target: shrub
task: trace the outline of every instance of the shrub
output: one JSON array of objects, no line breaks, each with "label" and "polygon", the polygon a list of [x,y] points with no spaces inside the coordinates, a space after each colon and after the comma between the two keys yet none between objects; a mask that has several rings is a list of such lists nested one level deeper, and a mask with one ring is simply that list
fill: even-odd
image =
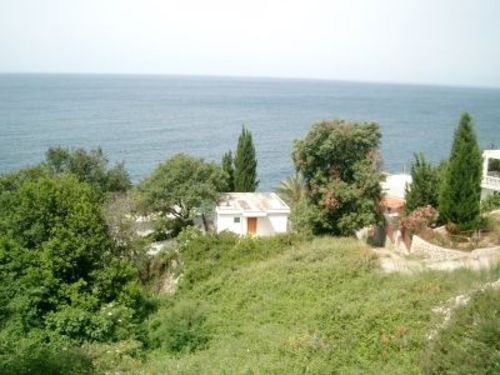
[{"label": "shrub", "polygon": [[191,352],[205,346],[209,340],[209,334],[205,325],[206,317],[205,308],[198,303],[188,300],[184,300],[167,311],[165,316],[163,311],[154,318],[150,325],[150,340],[149,342],[152,347],[163,347],[172,353],[185,352]]},{"label": "shrub", "polygon": [[481,212],[486,213],[490,212],[497,209],[500,209],[500,194],[493,194],[484,199],[481,203]]},{"label": "shrub", "polygon": [[424,207],[420,207],[411,212],[408,216],[402,218],[400,222],[401,227],[408,231],[409,231],[410,235],[417,234],[422,232],[436,222],[438,215],[436,210],[431,206],[429,205]]}]

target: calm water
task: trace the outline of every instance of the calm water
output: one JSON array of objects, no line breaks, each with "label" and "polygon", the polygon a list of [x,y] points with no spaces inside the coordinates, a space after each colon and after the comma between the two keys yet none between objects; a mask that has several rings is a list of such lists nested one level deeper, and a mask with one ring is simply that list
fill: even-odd
[{"label": "calm water", "polygon": [[500,146],[500,90],[302,80],[150,76],[69,75],[0,75],[0,172],[39,162],[48,147],[54,145],[91,147],[101,145],[111,161],[124,161],[135,183],[150,172],[158,162],[175,153],[186,152],[218,161],[224,152],[235,147],[242,123],[251,128],[258,156],[261,190],[272,189],[284,177],[293,171],[290,155],[293,140],[306,134],[312,123],[320,119],[333,118],[374,121],[380,124],[383,136],[382,145],[385,169],[395,173],[410,162],[414,152],[423,151],[430,160],[437,161],[448,155],[454,128],[461,113],[466,110],[473,114],[481,147]]}]

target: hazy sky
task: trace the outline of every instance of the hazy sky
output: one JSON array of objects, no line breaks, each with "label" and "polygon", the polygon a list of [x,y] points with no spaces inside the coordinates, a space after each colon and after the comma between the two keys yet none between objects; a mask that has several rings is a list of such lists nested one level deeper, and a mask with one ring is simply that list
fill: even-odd
[{"label": "hazy sky", "polygon": [[177,0],[0,0],[0,72],[72,72],[192,74],[287,77],[490,86],[500,87],[500,0],[301,0]]}]

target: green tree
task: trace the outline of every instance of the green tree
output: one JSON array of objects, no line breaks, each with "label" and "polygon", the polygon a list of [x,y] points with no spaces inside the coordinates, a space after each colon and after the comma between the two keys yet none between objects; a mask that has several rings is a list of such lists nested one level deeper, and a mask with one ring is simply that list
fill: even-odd
[{"label": "green tree", "polygon": [[306,196],[306,191],[304,178],[300,174],[296,173],[296,174],[289,176],[284,180],[280,184],[276,189],[276,191],[281,198],[292,208],[299,204]]},{"label": "green tree", "polygon": [[1,323],[5,326],[22,327],[22,333],[37,328],[46,329],[50,323],[55,328],[50,330],[74,340],[91,339],[98,340],[113,339],[113,326],[108,318],[98,315],[100,307],[104,304],[126,296],[125,286],[135,278],[135,270],[127,258],[118,253],[108,234],[95,191],[86,183],[82,183],[72,174],[48,175],[26,180],[20,184],[0,193],[0,300],[5,303],[0,311]]},{"label": "green tree", "polygon": [[326,233],[337,235],[350,235],[363,226],[376,223],[380,220],[380,212],[379,205],[381,194],[380,183],[382,176],[377,152],[381,136],[377,124],[371,123],[358,124],[339,120],[325,121],[315,124],[305,138],[295,141],[292,156],[297,172],[303,175],[308,193],[308,221],[313,233],[317,234]]},{"label": "green tree", "polygon": [[151,213],[159,213],[165,216],[172,216],[186,225],[190,225],[197,214],[203,214],[213,209],[213,205],[217,198],[219,192],[223,189],[225,182],[225,174],[217,164],[205,162],[203,159],[184,154],[177,154],[158,165],[151,175],[141,182],[138,187],[139,200],[142,205],[144,211]]},{"label": "green tree", "polygon": [[229,151],[223,155],[222,162],[222,169],[226,172],[227,176],[225,191],[228,192],[233,192],[235,189],[235,184],[234,180],[235,178],[234,163],[233,156],[231,151]]},{"label": "green tree", "polygon": [[244,127],[243,126],[240,136],[239,136],[237,149],[234,161],[235,168],[234,177],[234,190],[238,192],[253,192],[257,189],[259,182],[257,178],[257,162],[255,149],[252,138],[251,132]]},{"label": "green tree", "polygon": [[447,223],[450,222],[456,225],[459,230],[469,230],[478,228],[480,224],[480,200],[481,188],[482,156],[478,145],[473,123],[471,116],[467,113],[464,113],[455,132],[451,151],[444,177],[439,199],[439,205],[440,221]]},{"label": "green tree", "polygon": [[123,163],[119,163],[109,169],[108,162],[100,146],[87,152],[84,148],[72,149],[61,147],[50,147],[46,153],[45,161],[44,165],[50,173],[56,174],[65,173],[71,173],[77,176],[80,181],[89,183],[97,193],[101,195],[108,192],[124,192],[131,188],[131,182]]},{"label": "green tree", "polygon": [[437,169],[427,162],[423,154],[419,153],[420,154],[414,154],[414,161],[411,167],[411,172],[412,180],[411,184],[406,186],[405,191],[405,212],[409,213],[415,210],[416,208],[430,205],[435,208],[438,208],[439,182],[438,173]]}]

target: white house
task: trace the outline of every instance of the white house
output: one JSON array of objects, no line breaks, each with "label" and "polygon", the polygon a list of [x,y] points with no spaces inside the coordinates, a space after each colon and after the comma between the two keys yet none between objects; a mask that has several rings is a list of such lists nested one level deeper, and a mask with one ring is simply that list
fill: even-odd
[{"label": "white house", "polygon": [[240,235],[271,235],[286,232],[290,209],[277,194],[273,193],[227,193],[222,195],[219,200],[215,210],[215,226],[218,233],[225,230],[231,231]]},{"label": "white house", "polygon": [[482,198],[485,198],[493,194],[500,194],[500,150],[484,150],[483,153],[483,168],[481,188],[482,188]]},{"label": "white house", "polygon": [[397,213],[404,207],[405,201],[405,190],[406,186],[412,184],[412,179],[411,175],[405,174],[387,174],[384,181],[381,184],[383,196],[382,205],[385,209],[386,213],[393,214]]}]

